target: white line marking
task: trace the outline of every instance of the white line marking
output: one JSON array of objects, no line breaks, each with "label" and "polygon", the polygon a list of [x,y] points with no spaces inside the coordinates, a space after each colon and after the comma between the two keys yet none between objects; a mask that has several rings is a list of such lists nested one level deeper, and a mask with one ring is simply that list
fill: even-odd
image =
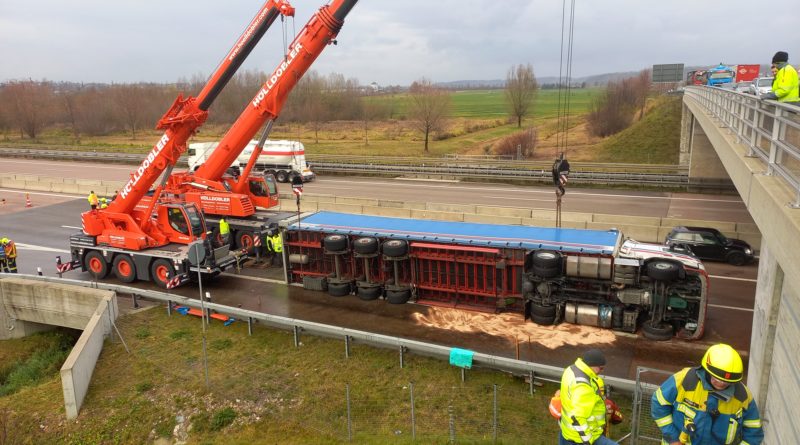
[{"label": "white line marking", "polygon": [[284,280],[271,279],[267,278],[255,277],[232,273],[223,272],[221,275],[228,276],[241,279],[246,279],[248,280],[261,282],[279,284],[285,284]]},{"label": "white line marking", "polygon": [[755,311],[753,309],[736,307],[722,305],[710,304],[707,306],[712,307],[725,309],[751,312]]},{"label": "white line marking", "polygon": [[82,227],[74,226],[63,225],[60,227],[64,228],[80,230],[84,229]]},{"label": "white line marking", "polygon": [[49,193],[32,191],[19,190],[15,190],[0,188],[1,191],[11,193],[24,194],[28,194],[36,196],[45,196],[60,197],[81,198],[82,196],[73,195],[67,194]]},{"label": "white line marking", "polygon": [[68,250],[52,248],[49,247],[33,245],[21,243],[15,243],[17,247],[23,250],[28,250],[48,252],[66,253],[70,253]]},{"label": "white line marking", "polygon": [[757,282],[757,279],[740,278],[734,277],[721,276],[713,275],[709,275],[710,278],[739,281],[752,282]]}]

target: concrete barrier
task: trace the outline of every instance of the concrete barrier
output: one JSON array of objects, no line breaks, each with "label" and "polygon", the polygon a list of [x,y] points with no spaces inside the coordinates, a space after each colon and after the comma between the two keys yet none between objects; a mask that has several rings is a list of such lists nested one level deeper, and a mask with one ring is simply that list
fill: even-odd
[{"label": "concrete barrier", "polygon": [[62,384],[67,418],[72,419],[77,416],[88,389],[96,363],[102,349],[104,339],[110,334],[114,323],[119,314],[115,292],[105,290],[93,289],[58,283],[46,283],[5,276],[0,279],[0,324],[11,329],[0,329],[0,339],[18,338],[56,326],[60,326],[84,330],[61,369]]}]

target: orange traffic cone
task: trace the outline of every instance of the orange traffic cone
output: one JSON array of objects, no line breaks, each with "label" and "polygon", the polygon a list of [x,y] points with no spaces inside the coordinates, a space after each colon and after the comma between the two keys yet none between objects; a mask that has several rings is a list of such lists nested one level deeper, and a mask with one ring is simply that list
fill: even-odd
[{"label": "orange traffic cone", "polygon": [[26,202],[25,207],[32,207],[32,205],[29,194],[26,193]]}]

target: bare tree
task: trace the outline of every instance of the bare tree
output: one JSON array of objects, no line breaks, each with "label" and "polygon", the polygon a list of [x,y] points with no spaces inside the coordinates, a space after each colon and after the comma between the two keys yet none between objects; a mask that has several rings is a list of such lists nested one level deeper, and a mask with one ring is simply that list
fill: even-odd
[{"label": "bare tree", "polygon": [[646,69],[639,72],[638,76],[635,79],[635,89],[640,112],[639,120],[643,119],[648,95],[649,95],[651,83],[651,69]]},{"label": "bare tree", "polygon": [[32,80],[26,81],[10,81],[2,90],[2,102],[7,103],[13,119],[19,128],[21,134],[36,139],[43,128],[50,123],[54,115],[53,87],[49,82],[36,82]]},{"label": "bare tree", "polygon": [[430,80],[424,78],[413,82],[409,90],[409,101],[408,112],[409,118],[413,126],[424,135],[424,154],[429,153],[429,142],[431,133],[441,130],[444,125],[451,106],[451,100],[450,93],[443,89],[435,87]]},{"label": "bare tree", "polygon": [[538,83],[536,79],[531,65],[520,65],[511,68],[508,72],[505,89],[505,95],[508,107],[511,115],[516,118],[518,124],[518,128],[521,128],[522,119],[532,113],[538,88]]}]

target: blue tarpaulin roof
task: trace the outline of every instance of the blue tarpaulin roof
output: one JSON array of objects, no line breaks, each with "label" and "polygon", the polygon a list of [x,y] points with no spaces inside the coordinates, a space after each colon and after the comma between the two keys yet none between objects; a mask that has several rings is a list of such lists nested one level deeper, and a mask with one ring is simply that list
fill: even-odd
[{"label": "blue tarpaulin roof", "polygon": [[315,231],[360,236],[370,236],[436,243],[450,243],[462,245],[502,248],[544,249],[601,254],[612,254],[621,236],[617,230],[608,231],[525,226],[436,221],[374,216],[321,211],[290,225],[289,230]]}]

